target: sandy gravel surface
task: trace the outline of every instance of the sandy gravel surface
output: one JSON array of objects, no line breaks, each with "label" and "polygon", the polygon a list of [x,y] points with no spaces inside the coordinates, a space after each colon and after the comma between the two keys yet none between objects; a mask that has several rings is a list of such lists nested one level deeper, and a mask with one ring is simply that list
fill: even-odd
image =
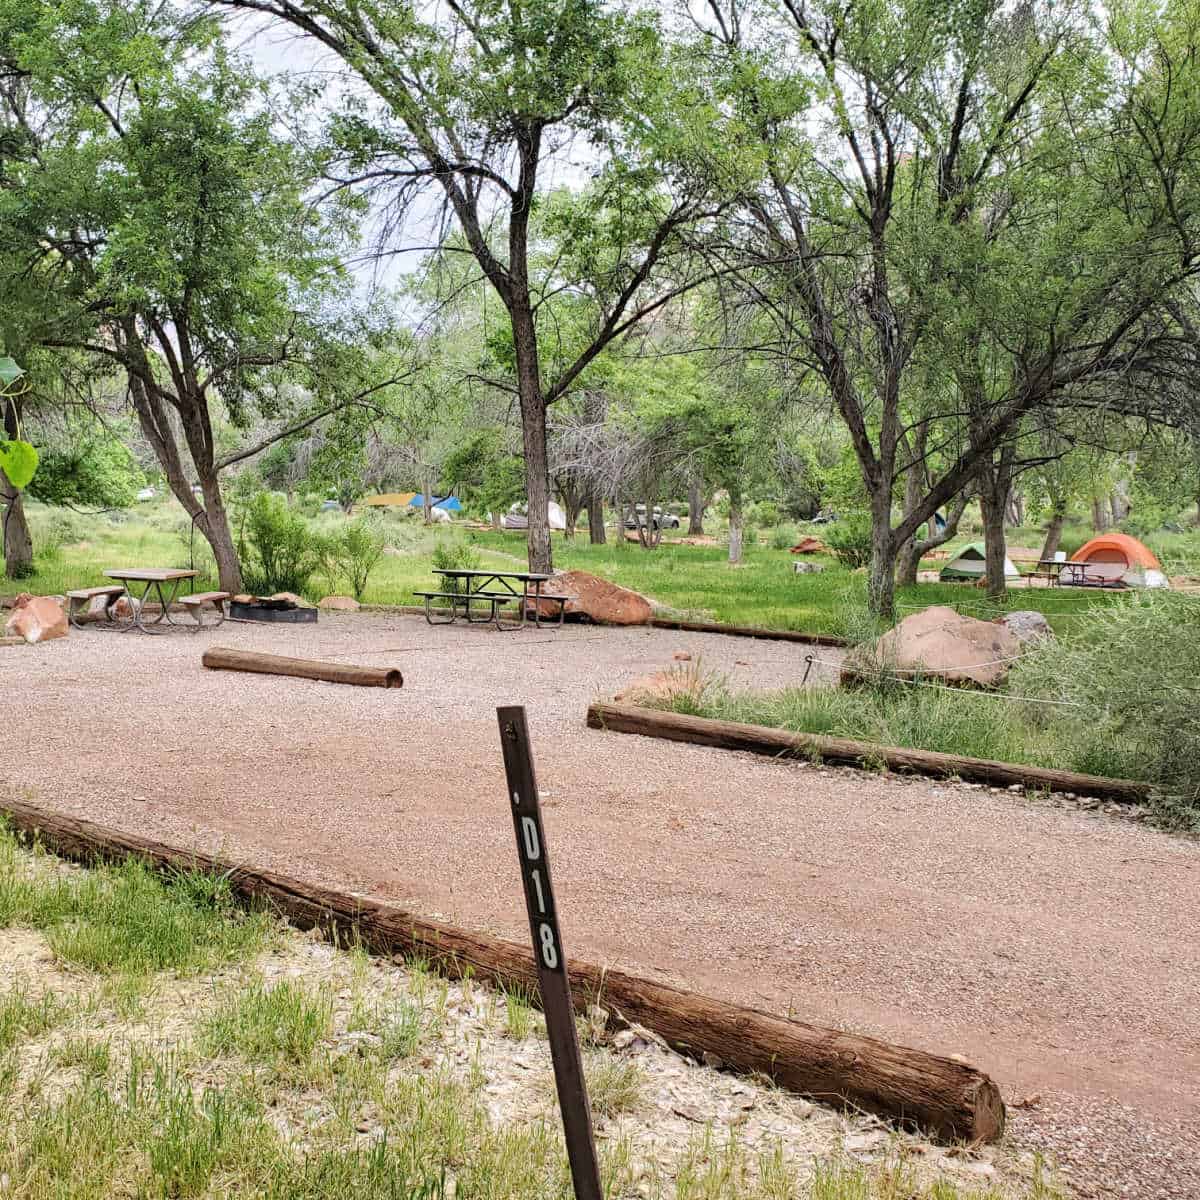
[{"label": "sandy gravel surface", "polygon": [[[0,741],[0,786],[40,803],[401,901],[471,926],[523,937],[522,909],[493,708],[519,702],[530,709],[567,948],[574,954],[655,974],[761,1007],[967,1057],[995,1075],[1012,1103],[1015,1141],[1055,1152],[1081,1195],[1200,1198],[1200,846],[1115,819],[973,788],[809,766],[585,730],[584,707],[688,651],[739,686],[776,687],[800,679],[808,647],[650,629],[499,633],[483,628],[430,629],[418,617],[322,614],[320,625],[289,630],[228,623],[218,631],[150,637],[85,630],[40,648],[0,650],[0,682],[8,701]],[[406,687],[391,692],[202,670],[198,657],[208,643],[402,667]]]}]

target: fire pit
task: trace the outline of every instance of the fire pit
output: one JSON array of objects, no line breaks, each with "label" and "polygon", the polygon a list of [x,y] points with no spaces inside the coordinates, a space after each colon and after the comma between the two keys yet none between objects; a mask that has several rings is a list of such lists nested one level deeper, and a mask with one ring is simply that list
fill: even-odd
[{"label": "fire pit", "polygon": [[236,597],[230,603],[230,619],[262,622],[283,623],[312,623],[318,620],[318,610],[314,607],[306,607],[298,605],[288,598],[256,597]]}]

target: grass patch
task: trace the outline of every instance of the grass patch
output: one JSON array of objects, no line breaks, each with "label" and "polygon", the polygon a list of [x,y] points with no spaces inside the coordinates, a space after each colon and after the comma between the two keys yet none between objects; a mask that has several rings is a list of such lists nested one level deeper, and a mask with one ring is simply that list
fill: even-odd
[{"label": "grass patch", "polygon": [[201,1044],[205,1053],[212,1055],[237,1054],[246,1059],[277,1065],[305,1066],[311,1062],[317,1049],[332,1033],[333,1015],[331,1001],[301,984],[286,981],[269,988],[259,982],[232,995],[201,1026]]},{"label": "grass patch", "polygon": [[[681,691],[656,706],[679,713],[893,746],[1122,778],[1145,777],[1145,764],[1133,745],[1083,724],[1031,714],[1029,705],[1013,703],[1005,694],[894,683],[850,689],[819,687],[758,693],[733,693],[708,680],[702,688]],[[651,697],[642,702],[655,707]]]},{"label": "grass patch", "polygon": [[27,1039],[42,1036],[71,1018],[77,1007],[48,993],[33,998],[23,986],[18,985],[0,998],[0,1053],[7,1052]]},{"label": "grass patch", "polygon": [[98,866],[86,871],[45,870],[45,862],[24,856],[11,829],[0,819],[0,927],[22,926],[43,931],[54,955],[63,964],[104,974],[145,975],[165,971],[188,974],[249,957],[266,946],[277,925],[264,911],[247,911],[236,902],[226,879],[193,872],[158,873],[136,860],[127,860],[117,866]]},{"label": "grass patch", "polygon": [[603,1119],[634,1111],[643,1100],[647,1082],[644,1070],[634,1061],[620,1058],[606,1052],[593,1051],[587,1055],[584,1064],[586,1082],[592,1111]]}]

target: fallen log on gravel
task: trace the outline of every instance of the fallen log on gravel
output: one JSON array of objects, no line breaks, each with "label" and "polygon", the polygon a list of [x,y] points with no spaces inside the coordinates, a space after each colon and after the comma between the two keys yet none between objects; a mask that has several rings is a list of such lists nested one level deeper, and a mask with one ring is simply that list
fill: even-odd
[{"label": "fallen log on gravel", "polygon": [[202,654],[202,664],[207,668],[289,676],[350,685],[398,688],[403,685],[402,672],[395,668],[378,668],[316,661],[241,650],[227,647],[210,647]]},{"label": "fallen log on gravel", "polygon": [[747,627],[708,622],[690,621],[656,616],[651,622],[652,626],[659,628],[704,633],[711,633],[765,640],[774,640],[835,647],[849,646],[848,640],[835,635],[789,630],[779,630],[756,627]]},{"label": "fallen log on gravel", "polygon": [[822,761],[860,765],[886,765],[889,769],[1005,786],[1016,784],[1031,788],[1099,797],[1123,803],[1145,803],[1152,791],[1151,785],[1138,781],[1094,776],[1072,772],[878,744],[679,714],[633,705],[597,703],[588,708],[587,723],[590,728],[633,734],[700,745],[779,756],[816,758]]},{"label": "fallen log on gravel", "polygon": [[[733,1069],[765,1073],[779,1085],[828,1103],[847,1103],[929,1131],[945,1139],[992,1141],[1004,1130],[1005,1106],[991,1077],[962,1061],[784,1018],[584,962],[571,961],[574,1007],[583,1012],[592,1002],[658,1034],[679,1051],[697,1057],[711,1052]],[[14,828],[37,836],[42,844],[65,856],[85,861],[139,857],[157,867],[221,873],[240,896],[268,902],[300,928],[316,927],[342,938],[350,935],[375,952],[419,957],[458,977],[464,973],[536,995],[537,975],[528,946],[430,920],[368,897],[333,891],[268,871],[230,863],[14,800],[3,800],[0,808]]]}]

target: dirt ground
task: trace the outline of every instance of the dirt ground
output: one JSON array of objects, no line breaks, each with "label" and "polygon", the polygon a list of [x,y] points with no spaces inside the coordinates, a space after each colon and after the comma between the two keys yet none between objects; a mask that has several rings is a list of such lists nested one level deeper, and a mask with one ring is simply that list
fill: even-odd
[{"label": "dirt ground", "polygon": [[[516,702],[529,708],[567,948],[572,954],[657,975],[735,1000],[968,1058],[996,1076],[1011,1106],[1015,1144],[1052,1151],[1081,1196],[1200,1197],[1200,846],[1112,817],[979,788],[876,776],[586,730],[585,706],[688,651],[737,687],[773,688],[800,680],[808,647],[660,630],[430,628],[414,616],[322,614],[320,625],[290,629],[231,624],[212,632],[153,637],[88,629],[41,647],[0,650],[0,681],[8,703],[0,738],[0,788],[104,822],[404,902],[427,913],[520,938],[526,932],[493,709]],[[199,653],[211,643],[402,668],[406,686],[392,692],[202,670]]]}]

